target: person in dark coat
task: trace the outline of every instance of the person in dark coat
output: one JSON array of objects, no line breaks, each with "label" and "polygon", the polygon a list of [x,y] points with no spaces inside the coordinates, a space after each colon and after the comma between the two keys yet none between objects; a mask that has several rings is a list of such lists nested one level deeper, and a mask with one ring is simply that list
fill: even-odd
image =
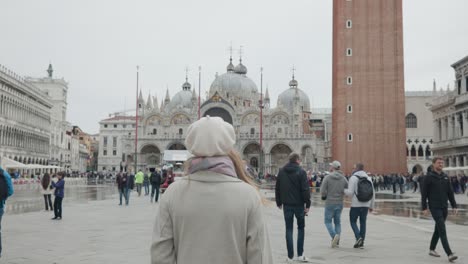
[{"label": "person in dark coat", "polygon": [[151,173],[150,181],[151,185],[151,195],[150,199],[152,203],[153,201],[153,196],[154,198],[154,202],[158,202],[159,196],[159,190],[161,183],[161,175],[155,168]]},{"label": "person in dark coat", "polygon": [[55,188],[54,194],[55,196],[53,208],[54,210],[54,218],[51,219],[53,220],[61,220],[62,218],[62,203],[64,196],[64,190],[65,182],[63,178],[64,178],[64,173],[60,171],[57,175],[57,180],[56,182],[52,181],[52,187]]},{"label": "person in dark coat", "polygon": [[131,191],[134,189],[135,183],[135,175],[133,175],[130,171],[127,175],[127,180],[126,197],[126,205],[130,204],[129,203]]},{"label": "person in dark coat", "polygon": [[436,257],[441,257],[435,250],[439,239],[441,240],[444,250],[447,255],[450,263],[458,258],[451,250],[447,236],[445,222],[448,215],[448,200],[453,208],[453,213],[456,215],[458,211],[453,189],[449,177],[442,171],[444,163],[443,159],[440,157],[434,157],[432,161],[433,169],[425,178],[421,190],[421,201],[423,214],[427,216],[429,209],[435,222],[435,229],[431,241],[429,255]]},{"label": "person in dark coat", "polygon": [[296,152],[289,155],[289,163],[284,166],[279,172],[275,189],[275,197],[278,208],[283,209],[286,227],[286,240],[288,255],[287,261],[292,261],[294,256],[293,237],[293,227],[294,217],[296,217],[298,226],[297,247],[297,252],[298,256],[296,260],[305,262],[308,259],[303,255],[305,221],[304,217],[309,211],[311,204],[310,190],[306,173],[300,166],[300,157]]},{"label": "person in dark coat", "polygon": [[128,206],[127,191],[127,183],[128,177],[126,173],[119,173],[116,180],[119,192],[119,198],[120,202],[119,205],[122,205],[122,197],[124,197],[126,203]]}]

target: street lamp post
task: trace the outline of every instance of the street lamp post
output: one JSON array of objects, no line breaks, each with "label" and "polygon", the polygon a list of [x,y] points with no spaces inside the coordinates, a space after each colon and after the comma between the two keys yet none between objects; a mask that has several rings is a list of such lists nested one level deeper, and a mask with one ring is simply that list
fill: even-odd
[{"label": "street lamp post", "polygon": [[261,87],[259,104],[260,112],[260,136],[259,140],[260,150],[259,169],[259,174],[263,176],[263,110],[264,106],[263,101],[263,68],[262,66],[260,70],[261,74],[260,87]]}]

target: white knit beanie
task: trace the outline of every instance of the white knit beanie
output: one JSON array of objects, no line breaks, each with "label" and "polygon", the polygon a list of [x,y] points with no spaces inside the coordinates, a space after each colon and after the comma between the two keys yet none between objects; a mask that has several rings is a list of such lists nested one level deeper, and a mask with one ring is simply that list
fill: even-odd
[{"label": "white knit beanie", "polygon": [[236,137],[233,126],[226,122],[221,117],[214,117],[206,116],[190,125],[187,132],[187,136],[185,140],[185,144],[191,154],[195,156],[202,157],[223,156],[228,154],[234,147]]}]

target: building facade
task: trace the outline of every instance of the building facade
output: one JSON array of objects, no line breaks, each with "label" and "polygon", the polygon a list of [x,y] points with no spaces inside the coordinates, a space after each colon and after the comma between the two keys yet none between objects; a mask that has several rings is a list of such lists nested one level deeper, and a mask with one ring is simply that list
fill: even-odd
[{"label": "building facade", "polygon": [[451,65],[455,73],[455,89],[452,91],[449,90],[445,93],[433,99],[431,110],[433,114],[434,132],[434,142],[433,151],[435,156],[440,156],[444,158],[446,167],[461,167],[468,166],[468,56]]},{"label": "building facade", "polygon": [[[317,169],[326,162],[325,143],[312,130],[310,124],[312,113],[308,96],[299,87],[298,82],[293,75],[288,87],[279,95],[276,108],[270,107],[270,96],[267,88],[262,101],[263,112],[261,117],[259,103],[261,96],[256,84],[247,75],[247,67],[240,61],[238,65],[234,66],[231,59],[224,74],[217,75],[211,85],[207,98],[203,98],[200,109],[201,116],[218,116],[234,126],[237,138],[235,147],[246,161],[254,168],[261,172],[276,174],[280,168],[287,162],[288,155],[293,151],[302,154],[303,166],[307,169]],[[137,166],[140,169],[159,166],[163,163],[163,154],[165,150],[186,150],[184,143],[186,132],[190,124],[198,119],[198,95],[187,80],[172,98],[167,90],[164,99],[159,103],[158,99],[149,95],[145,101],[141,92],[138,99],[138,143],[136,148]],[[135,160],[135,117],[116,116],[100,121],[100,138],[98,166],[98,170],[118,170],[129,166],[133,168]],[[262,117],[262,136],[260,136],[260,121]]]},{"label": "building facade", "polygon": [[407,171],[414,174],[427,173],[427,168],[431,165],[432,151],[434,140],[433,134],[434,130],[432,113],[430,109],[432,105],[432,99],[440,93],[435,91],[435,81],[434,83],[434,91],[406,91],[405,95],[406,115],[405,119],[406,127],[406,143],[407,165]]},{"label": "building facade", "polygon": [[28,83],[20,76],[11,71],[4,66],[0,66],[0,157],[5,157],[26,164],[37,164],[46,165],[49,158],[49,153],[51,118],[51,109],[53,105],[50,98],[36,87]]},{"label": "building facade", "polygon": [[367,171],[375,173],[406,173],[405,143],[405,111],[403,45],[402,0],[333,0],[333,78],[332,91],[333,101],[332,105],[333,117],[332,152],[333,158],[341,162],[345,173],[349,174],[352,170],[354,164],[360,162],[364,163]]},{"label": "building facade", "polygon": [[50,63],[47,72],[49,76],[41,78],[35,78],[29,77],[25,80],[30,84],[40,89],[44,93],[50,97],[52,102],[50,132],[50,145],[49,164],[62,167],[68,170],[72,169],[72,152],[71,154],[72,135],[70,129],[70,124],[67,120],[67,107],[68,83],[63,79],[58,79],[53,77],[53,68]]}]

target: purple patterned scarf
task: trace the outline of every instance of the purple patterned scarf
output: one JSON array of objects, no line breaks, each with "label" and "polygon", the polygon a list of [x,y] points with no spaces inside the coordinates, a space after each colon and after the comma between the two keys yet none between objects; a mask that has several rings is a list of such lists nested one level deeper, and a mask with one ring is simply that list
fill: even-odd
[{"label": "purple patterned scarf", "polygon": [[218,173],[237,178],[237,175],[232,160],[227,156],[220,156],[218,157],[203,157],[193,158],[190,162],[188,172],[192,174],[199,171],[209,171]]}]

